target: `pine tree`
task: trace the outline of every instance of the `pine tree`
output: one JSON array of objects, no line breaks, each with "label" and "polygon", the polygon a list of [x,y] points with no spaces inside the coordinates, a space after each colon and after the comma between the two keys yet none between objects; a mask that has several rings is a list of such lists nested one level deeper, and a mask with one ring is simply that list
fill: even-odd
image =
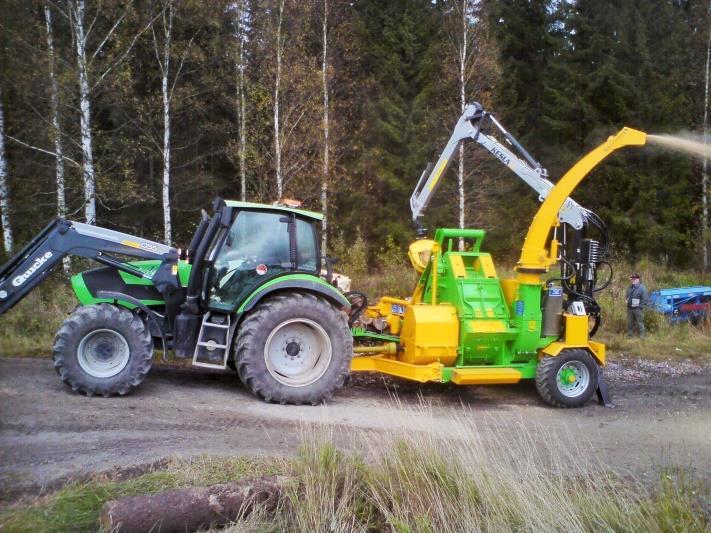
[{"label": "pine tree", "polygon": [[358,166],[358,175],[365,181],[367,194],[373,200],[377,199],[377,210],[361,209],[360,216],[367,239],[379,245],[383,243],[386,235],[391,235],[397,243],[402,244],[412,239],[413,233],[409,220],[408,199],[433,147],[431,128],[441,104],[433,90],[444,38],[441,29],[441,14],[437,6],[426,0],[398,0],[384,4],[374,0],[364,0],[356,4],[358,51],[361,56],[361,70],[365,74],[363,99],[358,103],[364,123],[362,136],[356,141],[364,146]]}]

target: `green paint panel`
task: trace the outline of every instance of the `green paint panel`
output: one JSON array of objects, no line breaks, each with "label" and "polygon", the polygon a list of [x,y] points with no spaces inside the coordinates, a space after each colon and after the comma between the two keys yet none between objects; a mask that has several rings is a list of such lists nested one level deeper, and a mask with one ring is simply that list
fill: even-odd
[{"label": "green paint panel", "polygon": [[314,275],[308,274],[289,274],[274,278],[257,287],[250,295],[246,297],[237,310],[238,313],[243,312],[246,307],[258,296],[260,292],[278,283],[293,281],[306,281],[316,283],[320,285],[333,296],[336,300],[340,301],[345,305],[351,305],[341,292],[324,280]]},{"label": "green paint panel", "polygon": [[178,263],[178,275],[180,284],[183,288],[188,286],[190,274],[193,266],[186,261],[180,260]]},{"label": "green paint panel", "polygon": [[[150,276],[154,274],[160,266],[161,262],[160,260],[143,260],[139,261],[128,262],[129,265],[141,271]],[[127,285],[152,285],[153,283],[151,279],[142,278],[123,271],[119,271],[119,274],[123,280]]]},{"label": "green paint panel", "polygon": [[446,367],[442,369],[442,382],[450,382],[453,376],[454,370],[458,368],[467,369],[472,369],[483,368],[489,370],[499,368],[511,368],[521,372],[521,379],[534,379],[536,375],[537,360],[533,359],[525,363],[520,364],[486,365],[458,365],[455,367]]},{"label": "green paint panel", "polygon": [[[541,338],[541,285],[521,285],[512,306],[508,306],[489,254],[480,251],[485,235],[483,230],[445,229],[437,229],[434,240],[440,244],[442,250],[438,256],[437,279],[438,303],[450,303],[456,308],[460,323],[459,351],[455,367],[509,367],[521,370],[525,378],[535,377],[538,349],[557,339],[549,337]],[[431,263],[422,275],[419,284],[424,286],[423,299],[425,303],[432,303],[432,276]],[[460,237],[465,240],[465,251],[458,251]],[[445,371],[445,380],[451,380],[451,371]]]},{"label": "green paint panel", "polygon": [[360,327],[354,327],[351,329],[351,333],[354,338],[384,341],[391,342],[399,342],[400,339],[399,336],[380,333],[376,333],[368,331],[364,328]]},{"label": "green paint panel", "polygon": [[[115,300],[98,298],[93,296],[87,287],[83,278],[82,272],[71,277],[71,284],[77,298],[77,299],[81,305],[91,305],[101,303],[111,303]],[[141,300],[141,303],[148,306],[159,306],[164,304],[164,300]],[[126,301],[120,300],[119,299],[118,304],[129,309],[135,308],[136,306]],[[133,276],[134,279],[140,279]]]}]

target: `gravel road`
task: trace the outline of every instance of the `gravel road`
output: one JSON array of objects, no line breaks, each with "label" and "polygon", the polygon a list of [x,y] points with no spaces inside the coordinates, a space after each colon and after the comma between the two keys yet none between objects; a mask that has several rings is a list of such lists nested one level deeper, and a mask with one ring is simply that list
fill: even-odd
[{"label": "gravel road", "polygon": [[[524,431],[543,442],[551,434],[587,441],[590,451],[613,470],[644,476],[662,464],[681,463],[711,477],[711,368],[689,363],[666,364],[632,360],[609,364],[606,375],[616,407],[607,409],[592,403],[579,410],[552,409],[541,402],[531,382],[513,386],[465,387],[437,384],[422,385],[372,374],[358,375],[325,407],[266,405],[247,392],[233,373],[156,365],[144,383],[128,397],[88,398],[75,394],[60,381],[48,359],[0,358],[0,500],[12,499],[21,494],[55,486],[72,477],[148,464],[172,455],[292,455],[296,450],[305,429],[314,424],[329,424],[340,447],[358,447],[356,435],[361,429],[375,432],[399,429],[435,432],[439,436],[456,438],[451,417],[474,419],[485,446],[488,434],[495,433],[500,446],[502,437],[515,439]],[[420,406],[413,415],[412,405]]]}]

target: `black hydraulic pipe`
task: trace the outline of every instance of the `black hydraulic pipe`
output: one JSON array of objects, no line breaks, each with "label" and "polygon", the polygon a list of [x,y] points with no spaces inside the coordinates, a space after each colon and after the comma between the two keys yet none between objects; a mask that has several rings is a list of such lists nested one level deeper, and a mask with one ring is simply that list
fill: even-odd
[{"label": "black hydraulic pipe", "polygon": [[94,259],[98,262],[105,265],[121,270],[127,273],[140,278],[145,278],[146,276],[144,272],[118,260],[117,259],[105,254],[99,253]]},{"label": "black hydraulic pipe", "polygon": [[206,230],[209,225],[210,219],[207,213],[203,210],[201,210],[201,219],[188,247],[187,252],[187,256],[188,262],[192,264],[193,258],[196,252],[198,246],[204,236]]}]

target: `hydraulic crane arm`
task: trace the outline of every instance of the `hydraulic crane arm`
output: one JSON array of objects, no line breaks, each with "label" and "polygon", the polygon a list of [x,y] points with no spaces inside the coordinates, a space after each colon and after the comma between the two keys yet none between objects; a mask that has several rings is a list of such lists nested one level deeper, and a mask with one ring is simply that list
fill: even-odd
[{"label": "hydraulic crane arm", "polygon": [[[172,247],[116,231],[81,223],[68,221],[63,219],[55,219],[39,233],[18,253],[0,268],[0,315],[4,314],[34,288],[42,282],[54,267],[67,255],[72,255],[89,258],[139,277],[150,278],[161,293],[168,293],[179,286],[177,275],[178,250]],[[159,259],[163,262],[156,271],[149,275],[116,258],[111,254],[119,254],[144,259]]]},{"label": "hydraulic crane arm", "polygon": [[[447,170],[460,143],[468,139],[476,141],[499,160],[538,193],[540,202],[545,200],[554,185],[547,178],[547,172],[493,116],[485,111],[479,103],[475,102],[466,106],[464,113],[460,117],[448,142],[435,165],[428,165],[420,178],[410,199],[413,221],[417,223],[440,183],[440,179]],[[567,223],[576,229],[583,227],[588,211],[568,197],[559,210],[559,221]],[[490,126],[495,126],[511,147],[511,149],[483,130]]]}]

